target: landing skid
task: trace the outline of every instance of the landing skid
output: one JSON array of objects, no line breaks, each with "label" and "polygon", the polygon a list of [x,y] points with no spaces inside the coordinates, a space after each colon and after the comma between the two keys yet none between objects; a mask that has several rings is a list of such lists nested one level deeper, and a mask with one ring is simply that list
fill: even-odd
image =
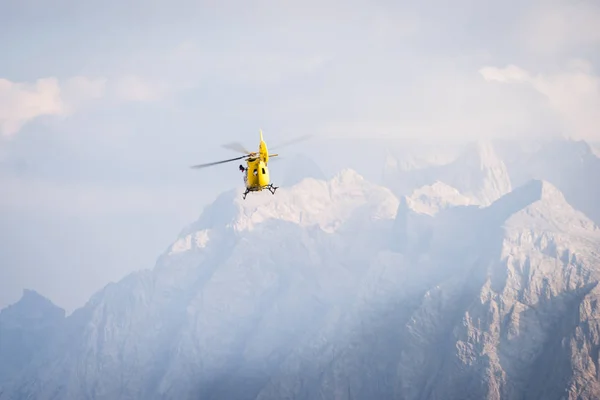
[{"label": "landing skid", "polygon": [[277,190],[278,187],[276,187],[272,184],[270,184],[265,187],[274,195],[276,190]]},{"label": "landing skid", "polygon": [[268,184],[270,185],[267,185],[258,190],[252,190],[246,189],[246,190],[243,194],[243,199],[245,200],[248,193],[249,193],[252,191],[258,191],[263,189],[267,189],[274,195],[278,187],[277,187],[272,184]]}]

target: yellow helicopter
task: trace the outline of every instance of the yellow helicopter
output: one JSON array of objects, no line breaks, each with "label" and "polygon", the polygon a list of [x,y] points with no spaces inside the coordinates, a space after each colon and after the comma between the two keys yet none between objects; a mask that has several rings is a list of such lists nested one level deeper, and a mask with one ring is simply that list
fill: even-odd
[{"label": "yellow helicopter", "polygon": [[[268,162],[271,157],[277,157],[279,154],[269,154],[267,146],[263,138],[263,134],[262,129],[259,129],[260,137],[259,148],[257,152],[251,152],[247,150],[239,143],[232,143],[222,146],[229,149],[244,153],[246,155],[230,159],[220,161],[197,165],[190,167],[198,169],[238,160],[245,159],[247,166],[240,165],[238,169],[244,173],[245,192],[243,194],[244,200],[248,193],[261,191],[267,188],[273,195],[278,187],[273,185],[270,181]],[[310,137],[312,135],[308,135],[295,139],[277,147],[281,147]]]}]

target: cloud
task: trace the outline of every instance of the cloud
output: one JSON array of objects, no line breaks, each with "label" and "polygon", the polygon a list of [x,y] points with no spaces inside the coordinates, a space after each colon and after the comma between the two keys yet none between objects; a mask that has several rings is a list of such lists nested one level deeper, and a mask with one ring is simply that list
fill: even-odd
[{"label": "cloud", "polygon": [[529,77],[528,73],[522,69],[513,65],[510,65],[505,68],[501,69],[493,67],[485,67],[480,70],[481,75],[488,81],[496,81],[505,83],[513,81],[517,81],[519,82],[526,81]]},{"label": "cloud", "polygon": [[523,85],[527,85],[543,96],[547,105],[559,116],[563,124],[562,128],[566,136],[587,140],[597,140],[600,136],[600,78],[593,73],[591,64],[583,60],[572,60],[564,71],[551,74],[534,74],[524,69],[514,65],[509,65],[503,68],[491,67],[481,68],[480,73],[484,79],[491,82],[498,82],[506,84],[514,83]]},{"label": "cloud", "polygon": [[65,111],[65,106],[61,98],[59,82],[56,78],[46,78],[37,80],[34,84],[26,83],[17,83],[4,79],[0,79],[0,133],[4,136],[11,136],[17,133],[25,123],[40,116],[49,115],[62,115]]},{"label": "cloud", "polygon": [[62,88],[63,98],[70,112],[75,112],[76,107],[83,105],[88,101],[101,98],[105,95],[108,81],[106,78],[90,78],[83,76],[76,76],[66,81]]},{"label": "cloud", "polygon": [[16,134],[28,123],[41,117],[51,116],[58,117],[67,117],[81,110],[92,102],[101,99],[116,99],[128,102],[146,102],[159,100],[169,93],[170,87],[157,81],[146,80],[136,74],[110,79],[103,77],[94,78],[83,76],[77,76],[61,81],[54,77],[41,78],[32,83],[26,82],[14,82],[7,79],[0,79],[0,135],[6,138],[12,137]]},{"label": "cloud", "polygon": [[5,79],[0,79],[0,134],[5,137],[10,137],[18,133],[25,124],[37,118],[45,116],[66,116],[72,113],[87,100],[101,97],[104,93],[105,79],[95,79],[79,76],[69,79],[61,84],[57,78],[51,77],[38,79],[35,83],[15,82]]}]

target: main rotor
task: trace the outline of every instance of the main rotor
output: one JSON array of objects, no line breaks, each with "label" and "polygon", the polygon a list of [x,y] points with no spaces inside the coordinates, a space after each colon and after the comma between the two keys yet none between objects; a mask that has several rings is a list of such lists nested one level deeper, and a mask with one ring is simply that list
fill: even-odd
[{"label": "main rotor", "polygon": [[[222,147],[243,154],[242,156],[214,162],[207,163],[191,166],[191,168],[198,169],[240,160],[251,161],[261,157],[261,151],[252,152],[248,150],[240,142],[231,142],[220,146]],[[280,144],[274,147],[275,149],[280,148],[309,139],[313,135],[304,135]],[[279,156],[278,154],[266,153],[267,158]],[[260,132],[261,140],[259,147],[264,144],[262,137],[262,129]]]}]

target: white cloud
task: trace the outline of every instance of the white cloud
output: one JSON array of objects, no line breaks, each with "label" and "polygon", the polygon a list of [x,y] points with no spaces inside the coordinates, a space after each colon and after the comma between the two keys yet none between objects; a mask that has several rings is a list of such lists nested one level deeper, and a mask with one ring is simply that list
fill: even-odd
[{"label": "white cloud", "polygon": [[61,84],[57,78],[50,77],[38,79],[35,83],[15,82],[5,79],[0,79],[0,134],[5,137],[10,137],[18,133],[23,126],[34,119],[45,116],[65,116],[71,114],[86,100],[100,97],[104,94],[105,79],[93,79],[85,77],[74,77]]},{"label": "white cloud", "polygon": [[522,69],[513,65],[510,65],[502,69],[497,68],[493,67],[485,67],[480,70],[481,75],[488,81],[496,81],[505,83],[513,81],[524,81],[528,79],[528,73]]},{"label": "white cloud", "polygon": [[63,97],[71,112],[74,112],[76,107],[85,104],[88,100],[92,100],[102,98],[105,94],[108,80],[105,78],[90,78],[83,76],[76,76],[66,81],[62,88]]},{"label": "white cloud", "polygon": [[9,138],[15,135],[28,123],[38,118],[47,116],[64,117],[71,115],[79,111],[90,102],[109,96],[129,102],[145,102],[158,100],[168,93],[169,87],[156,82],[147,80],[135,75],[129,75],[123,77],[110,80],[106,78],[93,78],[82,76],[77,76],[61,81],[54,77],[42,78],[33,83],[23,82],[15,82],[5,79],[0,79],[0,135]]},{"label": "white cloud", "polygon": [[539,74],[535,75],[517,66],[511,65],[504,68],[488,67],[483,68],[479,71],[485,80],[494,82],[523,84],[528,85],[544,97],[549,107],[561,118],[565,135],[579,139],[596,140],[600,137],[600,78],[592,72],[592,65],[582,60],[572,60],[565,71],[552,74]]},{"label": "white cloud", "polygon": [[4,136],[11,136],[17,133],[25,123],[40,116],[51,115],[62,115],[65,111],[65,105],[62,100],[60,94],[60,88],[58,80],[54,78],[45,78],[37,80],[34,84],[26,83],[17,83],[4,79],[0,79],[0,133]]}]

